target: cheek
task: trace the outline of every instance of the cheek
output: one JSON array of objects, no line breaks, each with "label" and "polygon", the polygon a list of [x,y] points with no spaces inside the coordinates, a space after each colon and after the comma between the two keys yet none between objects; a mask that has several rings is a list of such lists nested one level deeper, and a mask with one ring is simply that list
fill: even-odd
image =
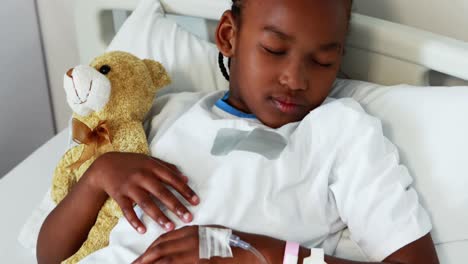
[{"label": "cheek", "polygon": [[309,79],[309,88],[306,92],[306,95],[314,107],[320,105],[326,97],[328,97],[331,90],[333,86],[334,81],[336,80],[336,76],[337,70],[333,69],[329,69],[327,70],[316,70],[311,74],[312,78]]},{"label": "cheek", "polygon": [[310,88],[311,87],[328,87],[333,83],[336,78],[338,70],[338,69],[323,69],[318,69],[310,70],[309,73],[310,78],[308,78],[308,79],[311,84]]},{"label": "cheek", "polygon": [[274,83],[278,78],[277,78],[281,68],[277,61],[273,61],[258,50],[258,47],[252,43],[248,48],[246,47],[243,51],[242,58],[245,60],[239,64],[243,67],[244,76],[239,76],[246,81],[257,83],[263,83],[263,85]]}]

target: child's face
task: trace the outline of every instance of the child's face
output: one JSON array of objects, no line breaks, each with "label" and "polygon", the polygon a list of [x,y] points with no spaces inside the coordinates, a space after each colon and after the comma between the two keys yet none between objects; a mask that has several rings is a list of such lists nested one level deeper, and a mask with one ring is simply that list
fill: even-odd
[{"label": "child's face", "polygon": [[229,102],[241,110],[255,114],[260,121],[271,127],[277,128],[288,123],[302,120],[309,112],[320,105],[328,95],[335,79],[341,63],[342,53],[348,26],[348,0],[244,0],[240,23],[235,23],[230,12],[225,13],[218,28],[217,37],[218,47],[225,56],[231,57],[232,63],[230,70],[230,87],[231,93]]}]

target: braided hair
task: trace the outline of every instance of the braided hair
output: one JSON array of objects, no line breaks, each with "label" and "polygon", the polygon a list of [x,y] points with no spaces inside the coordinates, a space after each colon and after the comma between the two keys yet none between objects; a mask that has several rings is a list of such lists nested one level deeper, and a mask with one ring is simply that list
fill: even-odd
[{"label": "braided hair", "polygon": [[[243,6],[243,0],[232,0],[232,2],[231,11],[238,25],[239,26],[240,26],[241,18],[241,13]],[[218,64],[221,72],[226,80],[229,81],[230,77],[227,69],[224,62],[224,58],[223,54],[219,51],[218,60]],[[351,15],[353,0],[348,0],[350,1],[350,3],[348,7],[348,25],[351,18]],[[228,68],[230,68],[231,64],[231,58],[229,58],[228,61]]]}]

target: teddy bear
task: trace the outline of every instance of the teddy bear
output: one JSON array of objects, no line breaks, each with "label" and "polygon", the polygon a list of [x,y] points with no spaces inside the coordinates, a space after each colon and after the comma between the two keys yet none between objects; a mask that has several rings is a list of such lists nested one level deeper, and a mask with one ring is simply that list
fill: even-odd
[{"label": "teddy bear", "polygon": [[[162,65],[154,60],[140,59],[129,53],[118,51],[112,51],[104,54],[94,59],[90,66],[78,66],[68,71],[64,77],[64,86],[67,97],[67,102],[74,112],[72,122],[73,140],[78,144],[67,151],[59,162],[54,172],[51,195],[54,202],[58,204],[70,191],[73,185],[79,181],[81,177],[91,164],[101,155],[109,151],[149,154],[149,148],[143,125],[144,119],[151,107],[157,91],[170,83],[170,78]],[[117,203],[109,198],[102,207],[95,223],[88,235],[87,239],[76,253],[62,263],[76,263],[91,253],[108,245],[110,232],[123,215]]]}]

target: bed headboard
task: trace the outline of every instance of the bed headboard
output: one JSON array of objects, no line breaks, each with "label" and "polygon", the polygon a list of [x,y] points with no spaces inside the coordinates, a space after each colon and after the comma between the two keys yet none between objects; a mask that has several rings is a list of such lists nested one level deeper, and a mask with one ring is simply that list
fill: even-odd
[{"label": "bed headboard", "polygon": [[[403,83],[418,85],[429,85],[429,72],[433,70],[468,81],[468,43],[399,24],[354,13],[352,17],[351,31],[348,38],[345,59],[343,63],[343,71],[353,79],[363,80],[388,85]],[[132,11],[136,6],[139,0],[80,0],[75,2],[75,16],[78,45],[81,63],[87,63],[99,54],[105,51],[109,40],[114,34],[113,18],[111,10],[121,10]],[[167,13],[188,16],[217,20],[224,11],[230,7],[231,0],[161,0]]]}]

